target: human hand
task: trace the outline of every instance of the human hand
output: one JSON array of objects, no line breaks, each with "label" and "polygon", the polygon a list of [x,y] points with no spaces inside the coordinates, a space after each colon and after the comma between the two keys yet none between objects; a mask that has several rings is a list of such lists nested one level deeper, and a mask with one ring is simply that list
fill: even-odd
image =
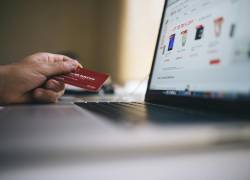
[{"label": "human hand", "polygon": [[71,72],[77,68],[80,65],[77,61],[65,56],[47,53],[37,53],[23,59],[22,61],[10,65],[0,66],[0,104],[9,104],[30,103],[34,102],[45,103],[53,103],[57,101],[59,97],[63,95],[64,91],[64,83],[59,82],[54,80],[50,78],[56,75],[66,74]]}]

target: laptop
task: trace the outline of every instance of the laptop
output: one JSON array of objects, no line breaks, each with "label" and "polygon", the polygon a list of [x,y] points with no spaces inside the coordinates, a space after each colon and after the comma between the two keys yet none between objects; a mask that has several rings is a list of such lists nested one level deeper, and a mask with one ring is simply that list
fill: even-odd
[{"label": "laptop", "polygon": [[22,163],[48,161],[72,158],[76,160],[80,158],[90,161],[90,159],[127,156],[135,153],[142,154],[155,152],[160,153],[178,149],[181,150],[199,147],[215,146],[221,143],[236,142],[249,142],[250,138],[249,114],[250,96],[250,27],[248,18],[249,14],[250,0],[167,0],[165,4],[145,99],[145,103],[135,102],[63,102],[53,105],[24,105],[1,107],[0,112],[1,125],[0,130],[0,157],[2,165]]},{"label": "laptop", "polygon": [[[165,2],[163,14],[148,85],[146,94],[145,103],[125,103],[121,102],[101,103],[75,103],[80,107],[105,116],[114,121],[124,120],[125,122],[129,119],[139,121],[184,122],[195,121],[194,109],[209,113],[222,112],[228,115],[236,114],[236,117],[248,114],[250,105],[250,33],[249,35],[250,26],[248,22],[250,2],[247,0],[224,0],[219,2],[214,0],[169,0]],[[177,107],[192,113],[183,114],[179,112],[172,112],[170,107]]]}]

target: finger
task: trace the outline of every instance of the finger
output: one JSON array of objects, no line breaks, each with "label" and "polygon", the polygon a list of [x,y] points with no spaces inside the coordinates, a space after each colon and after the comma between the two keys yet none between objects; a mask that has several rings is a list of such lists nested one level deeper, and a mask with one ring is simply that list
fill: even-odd
[{"label": "finger", "polygon": [[35,101],[42,103],[55,103],[59,100],[58,99],[62,94],[62,92],[60,92],[58,93],[53,91],[40,88],[36,89],[35,89],[33,93],[33,98],[34,96]]},{"label": "finger", "polygon": [[42,74],[43,74],[47,77],[50,77],[56,75],[65,74],[69,73],[73,71],[78,67],[79,67],[79,62],[70,58],[66,56],[54,54],[47,54],[47,56],[42,56],[47,58],[43,62],[48,64],[42,66],[40,70]]},{"label": "finger", "polygon": [[62,82],[57,81],[52,79],[51,79],[47,81],[45,85],[45,88],[49,90],[51,90],[57,92],[63,91],[65,87],[65,84]]},{"label": "finger", "polygon": [[18,104],[23,103],[30,103],[34,100],[33,99],[30,93],[27,93],[23,95],[16,99],[16,103]]},{"label": "finger", "polygon": [[76,64],[76,67],[83,67],[78,61],[78,60],[70,58],[70,57],[64,55],[56,54],[49,54],[49,62],[52,63],[53,66],[53,63],[57,63],[58,61],[60,64],[61,61],[66,62],[70,62],[70,61]]}]

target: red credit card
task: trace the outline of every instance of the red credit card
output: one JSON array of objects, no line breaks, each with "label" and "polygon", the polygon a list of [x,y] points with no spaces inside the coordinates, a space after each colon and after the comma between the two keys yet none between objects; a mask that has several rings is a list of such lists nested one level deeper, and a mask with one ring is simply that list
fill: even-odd
[{"label": "red credit card", "polygon": [[99,90],[107,79],[108,79],[109,75],[104,73],[97,72],[84,68],[80,68],[79,66],[74,72],[64,75],[56,76],[52,78],[58,81],[63,82],[66,84],[72,85],[78,87],[85,89],[85,90],[95,92]]}]

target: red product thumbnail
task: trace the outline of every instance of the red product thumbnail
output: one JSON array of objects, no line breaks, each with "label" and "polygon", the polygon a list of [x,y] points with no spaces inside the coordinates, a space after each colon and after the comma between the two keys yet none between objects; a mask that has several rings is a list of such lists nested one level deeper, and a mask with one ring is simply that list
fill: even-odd
[{"label": "red product thumbnail", "polygon": [[223,21],[224,23],[224,18],[222,17],[220,17],[214,20],[214,23],[215,27],[214,25],[215,30],[214,28],[215,34],[215,36],[218,37],[221,35],[222,27]]},{"label": "red product thumbnail", "polygon": [[214,59],[210,61],[209,64],[212,65],[217,65],[221,63],[220,59]]}]

